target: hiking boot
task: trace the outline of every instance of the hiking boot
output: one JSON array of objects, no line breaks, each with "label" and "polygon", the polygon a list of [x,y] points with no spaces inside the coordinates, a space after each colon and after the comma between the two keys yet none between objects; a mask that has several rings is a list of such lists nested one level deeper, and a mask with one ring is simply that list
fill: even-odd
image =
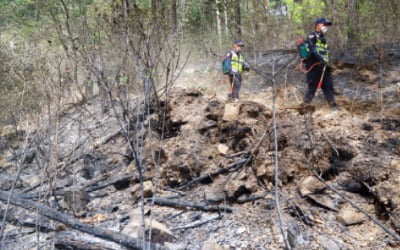
[{"label": "hiking boot", "polygon": [[333,91],[334,95],[340,95],[343,93],[337,88],[333,88]]},{"label": "hiking boot", "polygon": [[335,103],[334,102],[331,106],[331,111],[340,111],[341,110],[339,106]]}]

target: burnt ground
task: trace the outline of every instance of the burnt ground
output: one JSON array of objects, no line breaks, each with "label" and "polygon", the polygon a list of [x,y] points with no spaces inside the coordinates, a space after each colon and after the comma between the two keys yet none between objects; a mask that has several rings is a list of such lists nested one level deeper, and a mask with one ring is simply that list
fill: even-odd
[{"label": "burnt ground", "polygon": [[[153,239],[170,249],[201,249],[205,245],[214,243],[214,249],[284,249],[284,244],[278,221],[274,192],[274,162],[275,156],[272,101],[272,82],[253,72],[246,74],[239,103],[231,103],[227,98],[229,88],[225,78],[212,66],[194,68],[188,67],[171,91],[168,99],[162,98],[159,103],[166,111],[165,129],[161,129],[163,113],[156,113],[149,107],[150,114],[136,120],[134,142],[146,181],[144,189],[146,217],[160,223],[161,233],[154,230]],[[314,98],[315,112],[302,114],[298,108],[305,88],[302,74],[291,65],[277,77],[276,115],[280,198],[284,231],[293,247],[297,249],[399,249],[398,241],[339,196],[344,196],[400,237],[400,68],[394,64],[387,64],[382,67],[356,67],[337,63],[333,72],[335,84],[340,93],[336,98],[341,110],[334,112],[328,108],[321,92]],[[13,161],[22,157],[24,146],[22,138],[29,138],[26,152],[31,153],[24,163],[14,191],[20,193],[37,194],[36,200],[89,224],[129,234],[134,237],[141,235],[131,225],[138,216],[141,190],[137,180],[137,162],[130,153],[130,148],[112,112],[101,113],[99,99],[95,98],[85,104],[65,111],[60,118],[57,140],[54,128],[21,129],[20,135],[10,132],[2,131],[2,145],[13,144],[12,151],[3,146],[0,161],[2,190],[10,190],[17,171]],[[35,213],[11,206],[11,218],[4,230],[4,249],[29,249],[40,245],[41,249],[70,249],[72,243],[62,245],[61,238],[73,238],[81,241],[101,244],[98,249],[122,249],[118,245],[104,242],[61,225]],[[151,199],[156,185],[156,198],[200,204],[204,208],[213,205],[226,206],[218,212],[209,212],[188,207],[182,208],[152,204]],[[42,160],[53,155],[40,152],[57,144],[57,163],[47,166]],[[78,200],[67,195],[72,190],[77,190],[85,196]],[[52,195],[48,191],[53,188],[60,192]],[[116,179],[111,185],[100,186]],[[35,226],[39,222],[45,229]],[[327,188],[322,180],[334,189]],[[6,206],[2,203],[2,215]]]}]

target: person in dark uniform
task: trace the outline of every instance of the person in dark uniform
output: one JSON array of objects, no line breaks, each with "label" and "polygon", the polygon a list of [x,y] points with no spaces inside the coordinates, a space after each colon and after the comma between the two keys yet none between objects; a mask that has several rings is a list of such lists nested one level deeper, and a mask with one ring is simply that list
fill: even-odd
[{"label": "person in dark uniform", "polygon": [[305,95],[304,100],[304,104],[310,104],[314,97],[318,88],[319,83],[322,78],[322,84],[320,86],[326,99],[332,110],[339,110],[339,108],[335,101],[333,83],[330,66],[328,66],[329,60],[329,50],[328,45],[324,36],[328,30],[328,27],[332,25],[332,22],[331,22],[325,18],[318,18],[315,23],[315,31],[310,33],[307,37],[307,40],[311,56],[306,60],[307,78],[308,89]]},{"label": "person in dark uniform", "polygon": [[236,40],[233,45],[233,49],[228,53],[226,57],[228,61],[229,80],[231,85],[231,96],[234,101],[237,101],[239,98],[239,94],[241,87],[241,83],[242,79],[241,75],[243,71],[244,70],[249,71],[250,69],[249,65],[246,63],[242,54],[241,51],[244,46],[244,43],[240,39]]}]

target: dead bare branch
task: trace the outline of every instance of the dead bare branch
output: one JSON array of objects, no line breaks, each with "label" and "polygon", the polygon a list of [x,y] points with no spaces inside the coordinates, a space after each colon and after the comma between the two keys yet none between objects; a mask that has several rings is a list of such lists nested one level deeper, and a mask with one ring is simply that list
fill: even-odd
[{"label": "dead bare branch", "polygon": [[[16,206],[24,208],[28,210],[35,211],[40,214],[48,218],[62,223],[73,229],[92,235],[105,240],[114,242],[126,247],[130,249],[140,249],[144,245],[141,241],[124,234],[120,233],[110,230],[95,226],[82,223],[78,220],[60,212],[56,210],[30,200],[24,199],[16,195],[12,195],[8,192],[0,191],[0,198],[3,202],[7,202],[8,199],[10,199],[10,203]],[[163,247],[157,244],[151,244],[151,249],[163,249]]]},{"label": "dead bare branch", "polygon": [[188,225],[172,228],[173,232],[175,230],[184,230],[193,228],[198,227],[212,221],[217,220],[222,218],[224,216],[221,214],[217,214],[219,215],[215,215],[205,220],[197,221],[193,223],[187,224]]},{"label": "dead bare branch", "polygon": [[181,208],[192,208],[204,211],[217,211],[232,212],[233,210],[231,207],[215,205],[207,205],[199,203],[195,203],[187,201],[175,201],[167,199],[159,198],[155,198],[153,203],[162,206],[167,206]]},{"label": "dead bare branch", "polygon": [[247,158],[245,159],[241,159],[231,164],[226,168],[222,168],[218,170],[199,177],[195,178],[184,185],[178,188],[178,190],[181,190],[189,187],[196,183],[212,178],[220,174],[229,172],[235,170],[242,167],[247,164],[250,160],[251,159]]}]

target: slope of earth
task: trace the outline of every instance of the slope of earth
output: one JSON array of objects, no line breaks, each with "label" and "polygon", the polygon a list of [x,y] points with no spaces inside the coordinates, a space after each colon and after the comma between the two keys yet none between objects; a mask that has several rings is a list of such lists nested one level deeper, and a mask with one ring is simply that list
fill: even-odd
[{"label": "slope of earth", "polygon": [[[396,249],[400,247],[398,241],[345,200],[344,196],[399,237],[400,227],[400,83],[399,66],[388,64],[382,71],[365,68],[336,67],[334,77],[341,94],[336,97],[341,110],[336,112],[329,110],[321,93],[314,98],[315,112],[305,112],[299,108],[304,89],[300,73],[291,69],[286,77],[280,76],[276,93],[276,138],[274,133],[272,93],[271,81],[253,73],[246,75],[240,101],[233,103],[227,100],[228,85],[215,69],[188,70],[170,92],[168,99],[157,100],[166,111],[158,113],[150,108],[150,114],[136,118],[134,125],[121,128],[113,112],[101,113],[100,102],[96,97],[86,104],[64,111],[57,121],[60,126],[14,131],[2,130],[0,150],[1,191],[13,191],[17,196],[38,202],[76,218],[83,223],[127,234],[138,239],[142,238],[141,224],[147,224],[146,237],[150,220],[152,226],[151,239],[169,249],[284,249],[282,231],[287,235],[289,243],[294,249]],[[29,211],[2,201],[0,213],[6,222],[2,227],[2,249],[125,249],[121,246],[80,232],[39,214],[34,210]],[[274,170],[279,167],[279,198],[283,224],[280,229],[276,206]],[[129,143],[124,131],[131,126],[134,131]],[[138,164],[145,183],[140,184]],[[138,103],[137,99],[131,97],[131,103]],[[5,146],[12,144],[12,151]],[[132,147],[137,154],[132,156]],[[143,212],[140,205],[143,199]]]}]

